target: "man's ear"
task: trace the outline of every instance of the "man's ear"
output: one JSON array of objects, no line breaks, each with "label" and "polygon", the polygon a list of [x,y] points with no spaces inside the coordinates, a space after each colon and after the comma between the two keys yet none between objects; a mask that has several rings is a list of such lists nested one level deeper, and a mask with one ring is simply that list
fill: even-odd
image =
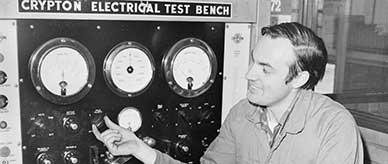
[{"label": "man's ear", "polygon": [[307,71],[302,71],[301,73],[300,71],[296,77],[292,79],[291,84],[293,88],[299,88],[305,84],[306,84],[306,83],[308,80],[310,75],[309,74]]}]

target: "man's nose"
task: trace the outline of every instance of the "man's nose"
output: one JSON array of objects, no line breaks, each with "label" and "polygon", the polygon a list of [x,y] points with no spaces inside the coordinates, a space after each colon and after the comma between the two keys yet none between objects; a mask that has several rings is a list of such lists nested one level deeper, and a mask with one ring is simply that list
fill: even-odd
[{"label": "man's nose", "polygon": [[253,66],[250,67],[247,72],[245,76],[247,80],[258,80],[259,78],[259,73],[257,67],[253,65]]}]

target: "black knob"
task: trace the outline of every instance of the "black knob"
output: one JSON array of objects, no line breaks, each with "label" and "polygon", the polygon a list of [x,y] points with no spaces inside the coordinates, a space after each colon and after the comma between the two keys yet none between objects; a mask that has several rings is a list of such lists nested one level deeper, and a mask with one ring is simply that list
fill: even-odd
[{"label": "black knob", "polygon": [[0,109],[1,109],[7,106],[8,104],[8,98],[4,95],[0,95]]},{"label": "black knob", "polygon": [[96,114],[92,117],[91,121],[91,125],[92,124],[96,125],[97,129],[101,132],[102,132],[108,129],[105,123],[103,118],[104,118],[105,115],[103,114]]},{"label": "black knob", "polygon": [[39,154],[36,160],[36,163],[39,164],[54,164],[54,160],[51,155],[48,155],[50,154],[44,152],[44,153]]},{"label": "black knob", "polygon": [[156,123],[167,125],[167,119],[165,115],[161,112],[159,111],[155,111],[157,112],[154,112],[152,116],[153,116],[154,121],[158,122]]},{"label": "black knob", "polygon": [[36,116],[31,118],[32,124],[31,122],[31,126],[27,132],[27,134],[31,135],[31,137],[41,137],[46,136],[49,131],[49,128],[47,127],[48,123],[48,121],[45,115],[46,114],[41,113]]},{"label": "black knob", "polygon": [[74,133],[72,134],[77,133],[81,130],[79,129],[81,129],[79,121],[74,117],[68,116],[70,117],[67,117],[63,118],[63,126],[67,132]]},{"label": "black knob", "polygon": [[156,145],[156,140],[153,138],[146,136],[147,137],[143,137],[143,139],[142,139],[144,143],[146,143],[148,146],[153,147]]},{"label": "black knob", "polygon": [[0,71],[0,84],[4,84],[7,80],[8,76],[7,78],[7,74],[3,71]]},{"label": "black knob", "polygon": [[73,150],[69,151],[64,152],[64,157],[63,157],[66,164],[79,164],[80,162],[79,153]]},{"label": "black knob", "polygon": [[179,143],[178,141],[175,145],[176,151],[180,154],[186,156],[190,156],[191,154],[191,152],[190,154],[191,150],[189,146],[189,144],[188,146],[185,142],[181,141]]}]

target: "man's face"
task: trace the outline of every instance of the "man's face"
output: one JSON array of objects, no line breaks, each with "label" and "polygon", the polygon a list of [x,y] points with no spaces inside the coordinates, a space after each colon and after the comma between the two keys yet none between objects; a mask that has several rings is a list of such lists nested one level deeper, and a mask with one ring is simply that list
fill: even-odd
[{"label": "man's face", "polygon": [[252,57],[253,61],[251,63],[248,71],[246,77],[248,80],[248,89],[247,96],[248,100],[256,104],[266,106],[271,106],[281,101],[290,93],[293,88],[290,83],[286,84],[285,81],[287,76],[289,72],[289,67],[295,60],[295,56],[293,50],[292,44],[288,39],[282,38],[271,39],[270,37],[265,36],[260,39],[253,52]]}]

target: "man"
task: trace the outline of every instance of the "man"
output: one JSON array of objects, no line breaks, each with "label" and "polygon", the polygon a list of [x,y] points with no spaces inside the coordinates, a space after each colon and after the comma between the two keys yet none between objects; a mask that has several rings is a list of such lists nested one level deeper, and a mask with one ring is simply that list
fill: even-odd
[{"label": "man", "polygon": [[[263,28],[261,37],[252,54],[252,61],[247,74],[248,86],[247,99],[241,101],[232,108],[222,126],[219,134],[209,147],[201,159],[201,163],[213,163],[224,164],[247,163],[267,164],[271,163],[282,164],[356,164],[363,163],[363,153],[362,144],[357,126],[352,116],[343,106],[327,97],[313,92],[313,88],[323,77],[327,60],[327,52],[323,41],[308,28],[298,23],[285,23]],[[146,164],[161,163],[181,163],[168,156],[147,146],[131,132],[121,128],[105,117],[105,121],[110,129],[101,134],[93,125],[93,131],[97,138],[104,143],[114,155],[126,155],[131,154]]]}]

